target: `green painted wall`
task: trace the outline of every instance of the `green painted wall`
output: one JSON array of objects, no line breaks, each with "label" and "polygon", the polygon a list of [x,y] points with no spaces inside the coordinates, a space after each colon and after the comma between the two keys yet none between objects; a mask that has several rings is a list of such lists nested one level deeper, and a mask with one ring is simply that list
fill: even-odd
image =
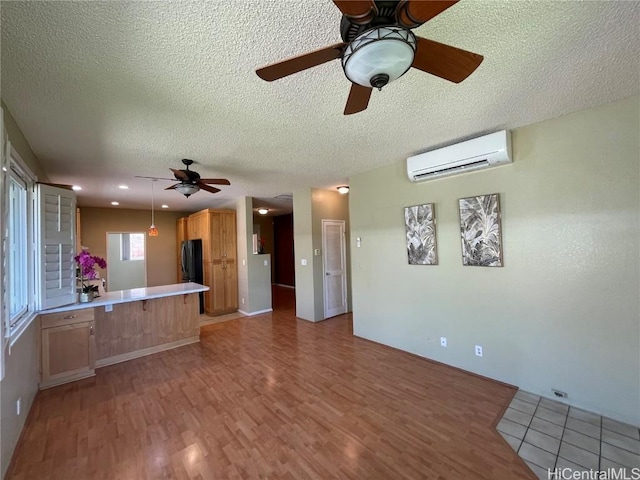
[{"label": "green painted wall", "polygon": [[[353,288],[354,334],[509,383],[548,397],[553,387],[568,393],[570,403],[640,426],[640,120],[640,97],[634,97],[521,128],[512,132],[514,165],[415,184],[408,182],[404,161],[351,177],[350,205]],[[501,198],[504,256],[503,268],[462,267],[457,204],[459,198],[498,192]],[[423,203],[435,203],[439,266],[409,266],[407,261],[403,207]],[[476,343],[485,347],[482,359],[473,355]],[[439,336],[448,337],[448,348],[439,347]],[[355,248],[355,237],[362,237],[362,248]]]}]

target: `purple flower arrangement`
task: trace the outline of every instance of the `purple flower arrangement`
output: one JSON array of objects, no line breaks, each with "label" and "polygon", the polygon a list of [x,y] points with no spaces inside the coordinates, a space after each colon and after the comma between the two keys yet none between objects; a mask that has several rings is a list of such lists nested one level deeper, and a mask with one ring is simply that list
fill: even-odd
[{"label": "purple flower arrangement", "polygon": [[93,256],[87,251],[84,250],[74,258],[77,263],[77,273],[81,280],[82,288],[83,293],[87,293],[90,291],[98,291],[98,286],[85,285],[84,280],[87,279],[94,279],[99,278],[95,269],[96,265],[103,269],[107,267],[106,261],[102,258],[97,256]]}]

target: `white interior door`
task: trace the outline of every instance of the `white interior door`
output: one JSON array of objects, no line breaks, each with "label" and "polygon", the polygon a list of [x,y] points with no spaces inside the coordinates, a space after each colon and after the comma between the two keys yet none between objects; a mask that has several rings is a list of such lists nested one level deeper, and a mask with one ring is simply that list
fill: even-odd
[{"label": "white interior door", "polygon": [[342,220],[322,220],[323,263],[324,279],[324,318],[328,318],[345,313],[347,312],[346,283],[346,255],[345,222]]}]

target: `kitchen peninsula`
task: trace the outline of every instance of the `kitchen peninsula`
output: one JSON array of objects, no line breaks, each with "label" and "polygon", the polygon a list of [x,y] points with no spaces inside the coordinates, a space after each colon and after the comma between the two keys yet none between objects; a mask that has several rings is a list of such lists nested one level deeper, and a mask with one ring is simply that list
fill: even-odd
[{"label": "kitchen peninsula", "polygon": [[94,375],[97,368],[143,356],[199,341],[200,322],[199,315],[199,292],[208,291],[209,287],[194,283],[181,283],[168,285],[109,292],[89,303],[78,303],[42,311],[40,315],[42,342],[42,374],[40,389],[65,383]]}]

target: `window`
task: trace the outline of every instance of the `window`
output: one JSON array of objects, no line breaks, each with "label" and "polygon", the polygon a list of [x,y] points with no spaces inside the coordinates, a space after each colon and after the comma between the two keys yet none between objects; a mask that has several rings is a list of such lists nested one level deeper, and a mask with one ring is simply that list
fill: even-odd
[{"label": "window", "polygon": [[143,233],[123,233],[121,236],[121,260],[126,261],[135,261],[144,260],[145,241],[145,237]]},{"label": "window", "polygon": [[8,249],[9,257],[8,266],[10,327],[13,328],[29,309],[28,246],[28,222],[29,216],[27,206],[28,191],[26,182],[12,168],[9,180],[9,207],[8,224],[9,228]]},{"label": "window", "polygon": [[13,149],[7,149],[8,157],[4,198],[6,221],[5,237],[6,269],[3,281],[6,290],[7,310],[4,324],[6,337],[10,338],[11,343],[15,342],[20,335],[36,316],[35,273],[35,264],[33,244],[35,219],[33,205],[34,199],[35,177]]}]

